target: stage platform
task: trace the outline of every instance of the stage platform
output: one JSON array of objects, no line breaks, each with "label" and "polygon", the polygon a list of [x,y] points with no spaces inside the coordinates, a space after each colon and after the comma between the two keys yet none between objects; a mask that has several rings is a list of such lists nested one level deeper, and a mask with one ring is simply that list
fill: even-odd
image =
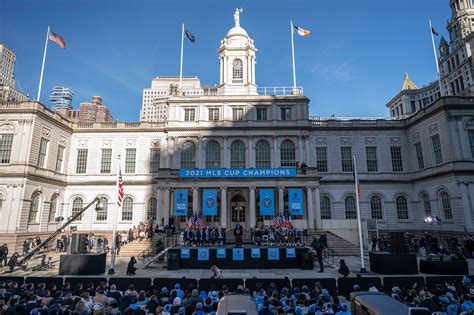
[{"label": "stage platform", "polygon": [[370,252],[369,256],[370,258],[370,271],[380,274],[395,275],[399,275],[418,274],[417,255],[415,254],[399,254],[384,252]]},{"label": "stage platform", "polygon": [[309,269],[313,270],[313,263],[312,256],[307,247],[258,247],[247,245],[241,247],[221,247],[217,248],[201,247],[176,247],[169,249],[168,270],[191,269],[208,269],[213,265],[226,269]]},{"label": "stage platform", "polygon": [[469,273],[469,267],[467,261],[436,261],[420,260],[420,272],[429,274],[448,275],[465,275]]}]

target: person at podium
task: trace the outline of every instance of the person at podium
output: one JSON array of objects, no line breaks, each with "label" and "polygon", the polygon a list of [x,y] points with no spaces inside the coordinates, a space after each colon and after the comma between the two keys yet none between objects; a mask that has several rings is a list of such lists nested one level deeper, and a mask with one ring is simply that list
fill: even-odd
[{"label": "person at podium", "polygon": [[234,229],[234,234],[236,247],[242,247],[242,242],[243,226],[238,223],[237,223]]}]

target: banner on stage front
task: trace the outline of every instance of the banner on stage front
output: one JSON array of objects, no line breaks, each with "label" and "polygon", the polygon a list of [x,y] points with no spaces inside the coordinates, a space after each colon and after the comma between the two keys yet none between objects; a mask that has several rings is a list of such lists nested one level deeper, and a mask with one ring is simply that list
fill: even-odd
[{"label": "banner on stage front", "polygon": [[190,258],[190,249],[188,248],[181,248],[181,255],[180,255],[182,259],[186,259]]},{"label": "banner on stage front", "polygon": [[296,252],[295,248],[286,248],[286,257],[289,258],[296,258]]},{"label": "banner on stage front", "polygon": [[266,216],[264,215],[273,216],[275,211],[274,202],[274,190],[270,189],[261,189],[260,192],[260,216]]},{"label": "banner on stage front", "polygon": [[209,248],[198,248],[198,260],[201,261],[205,261],[209,260]]},{"label": "banner on stage front", "polygon": [[186,190],[175,190],[174,193],[174,215],[177,216],[186,216],[188,211],[188,191]]},{"label": "banner on stage front", "polygon": [[280,259],[279,254],[279,248],[268,248],[268,260],[278,260]]},{"label": "banner on stage front", "polygon": [[301,189],[290,189],[288,190],[289,202],[289,209],[290,215],[303,215],[303,190]]},{"label": "banner on stage front", "polygon": [[203,190],[202,209],[202,214],[205,216],[216,216],[217,214],[217,190],[211,189],[205,189]]},{"label": "banner on stage front", "polygon": [[260,258],[260,248],[251,248],[251,258]]},{"label": "banner on stage front", "polygon": [[216,251],[216,257],[220,259],[225,259],[226,257],[226,248],[217,248]]},{"label": "banner on stage front", "polygon": [[233,260],[235,261],[239,261],[244,260],[244,252],[243,248],[234,248],[232,249],[233,253]]}]

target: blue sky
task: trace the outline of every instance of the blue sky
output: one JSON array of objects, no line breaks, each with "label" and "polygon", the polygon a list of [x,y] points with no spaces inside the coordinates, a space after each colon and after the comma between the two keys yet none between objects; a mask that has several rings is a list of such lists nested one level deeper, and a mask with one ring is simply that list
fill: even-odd
[{"label": "blue sky", "polygon": [[436,76],[428,24],[430,17],[437,31],[447,37],[446,24],[450,16],[449,0],[347,0],[333,1],[311,0],[281,0],[225,1],[203,0],[181,1],[133,0],[90,0],[84,1],[66,0],[0,0],[0,40],[17,53],[16,76],[22,90],[36,97],[47,26],[65,38],[67,45],[66,51],[61,49],[53,43],[49,44],[41,101],[50,105],[48,97],[54,85],[64,85],[72,88],[75,93],[74,106],[78,108],[79,102],[90,101],[93,95],[101,95],[117,120],[138,121],[143,88],[149,87],[152,78],[158,75],[179,75],[180,28],[183,21],[196,38],[196,44],[185,43],[184,75],[198,75],[203,85],[219,83],[219,71],[217,47],[233,24],[233,13],[236,7],[242,7],[241,24],[254,40],[257,48],[256,80],[259,86],[292,86],[291,49],[289,25],[291,18],[296,25],[312,30],[310,38],[295,37],[297,84],[303,86],[305,94],[310,98],[310,114],[317,116],[389,116],[385,104],[400,91],[405,69],[419,87],[436,80]]}]

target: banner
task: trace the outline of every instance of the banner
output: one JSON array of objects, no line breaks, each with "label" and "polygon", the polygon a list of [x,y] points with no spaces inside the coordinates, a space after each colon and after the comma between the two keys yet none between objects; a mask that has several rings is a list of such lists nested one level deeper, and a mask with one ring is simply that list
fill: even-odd
[{"label": "banner", "polygon": [[274,201],[274,190],[270,189],[262,189],[259,191],[260,195],[260,216],[268,215],[269,216],[273,216],[275,212]]},{"label": "banner", "polygon": [[240,260],[244,260],[244,252],[243,248],[233,248],[233,260],[235,261]]},{"label": "banner", "polygon": [[217,190],[209,189],[204,189],[203,191],[202,206],[202,214],[205,216],[216,216],[217,214]]},{"label": "banner", "polygon": [[186,259],[190,258],[190,249],[188,248],[181,248],[181,258]]},{"label": "banner", "polygon": [[174,193],[174,216],[186,216],[188,211],[188,191],[186,190],[175,190]]},{"label": "banner", "polygon": [[182,178],[282,178],[295,177],[297,176],[297,172],[296,168],[263,168],[265,169],[253,168],[249,169],[237,168],[226,169],[220,168],[222,169],[179,169],[179,177]]},{"label": "banner", "polygon": [[289,258],[296,258],[296,253],[295,248],[286,248],[286,257]]},{"label": "banner", "polygon": [[260,258],[260,248],[251,248],[251,258]]},{"label": "banner", "polygon": [[216,251],[216,257],[220,259],[225,259],[226,257],[226,248],[217,248]]},{"label": "banner", "polygon": [[200,261],[204,261],[209,260],[209,248],[198,248],[198,260]]},{"label": "banner", "polygon": [[268,248],[268,260],[279,260],[279,248]]},{"label": "banner", "polygon": [[288,190],[289,202],[289,211],[291,215],[303,215],[303,190],[301,189],[290,189]]}]

